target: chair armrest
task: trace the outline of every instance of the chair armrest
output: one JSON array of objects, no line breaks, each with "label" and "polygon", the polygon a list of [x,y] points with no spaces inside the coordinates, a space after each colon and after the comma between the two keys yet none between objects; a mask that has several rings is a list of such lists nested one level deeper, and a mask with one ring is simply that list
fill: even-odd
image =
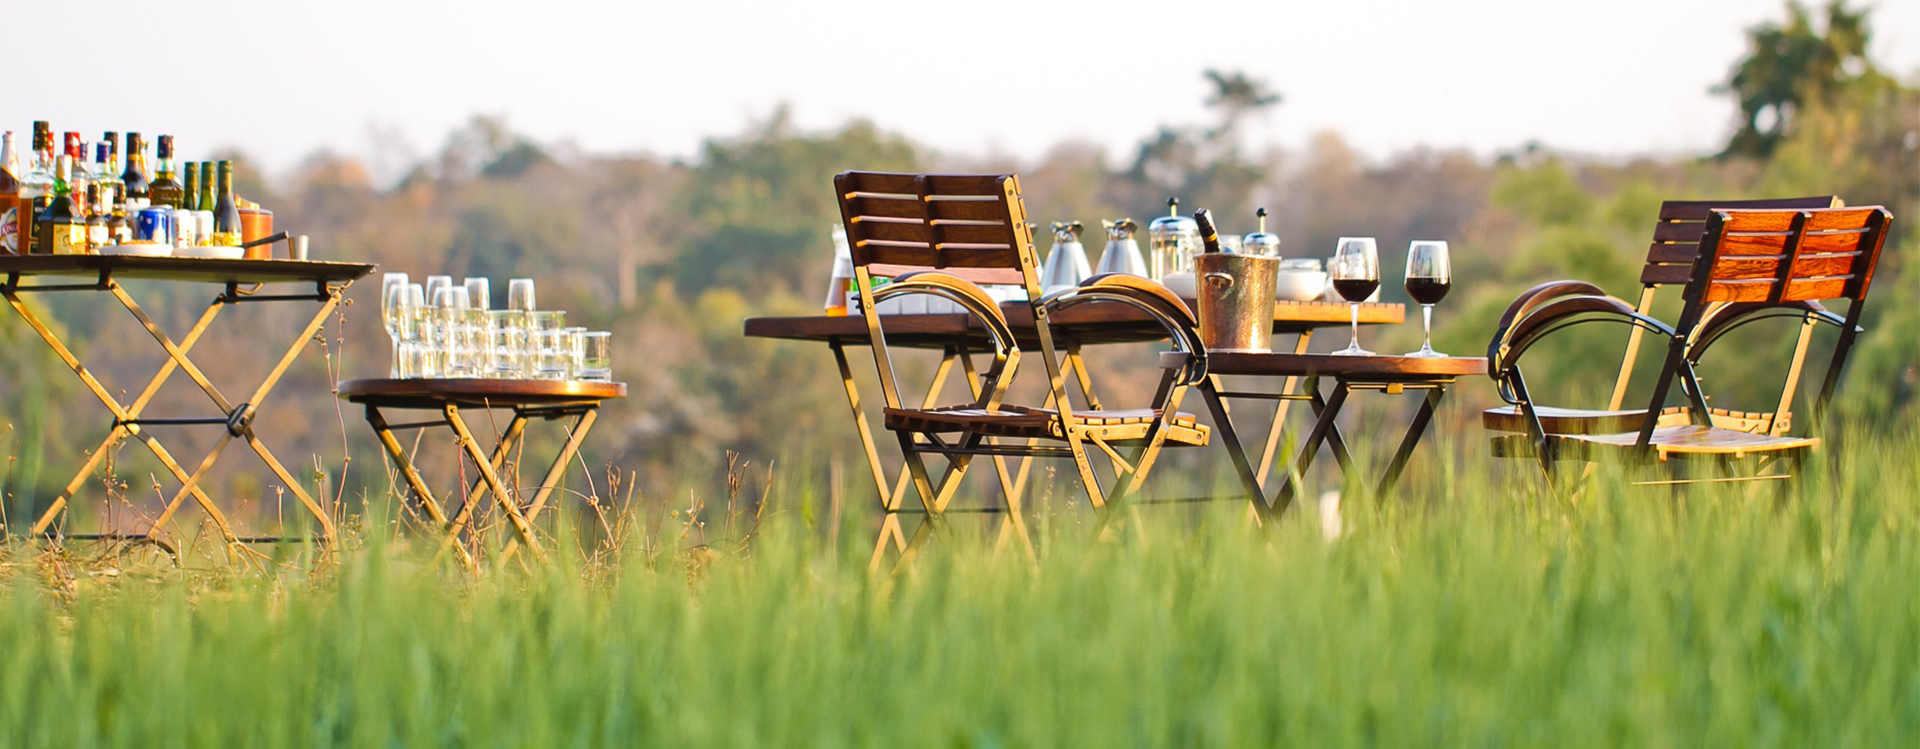
[{"label": "chair armrest", "polygon": [[1536,308],[1556,298],[1572,295],[1605,296],[1605,292],[1593,284],[1575,280],[1558,280],[1537,285],[1519,294],[1505,311],[1499,320],[1487,351],[1490,373],[1499,370],[1494,365],[1502,356],[1502,351],[1511,340],[1515,324]]},{"label": "chair armrest", "polygon": [[1205,348],[1199,337],[1195,316],[1181,299],[1159,283],[1132,274],[1110,273],[1091,277],[1075,288],[1055,292],[1042,300],[1042,305],[1050,312],[1088,303],[1116,303],[1125,304],[1143,312],[1162,326],[1177,349],[1187,355],[1180,381],[1188,385],[1196,384],[1206,377]]},{"label": "chair armrest", "polygon": [[1601,295],[1564,296],[1526,306],[1522,316],[1504,328],[1489,349],[1489,374],[1497,379],[1517,365],[1518,360],[1528,348],[1551,333],[1574,324],[1609,321],[1632,325],[1663,336],[1672,337],[1675,332],[1665,323],[1637,312],[1632,306],[1617,298]]},{"label": "chair armrest", "polygon": [[1017,344],[1012,331],[999,307],[983,289],[973,282],[949,273],[937,271],[914,271],[897,276],[890,282],[873,291],[874,303],[893,297],[916,293],[934,294],[956,302],[980,319],[998,349],[1003,352],[1017,349]]},{"label": "chair armrest", "polygon": [[[1763,319],[1782,317],[1808,319],[1842,328],[1847,325],[1844,318],[1828,310],[1817,302],[1808,300],[1776,303],[1748,302],[1726,304],[1709,312],[1688,347],[1687,356],[1689,360],[1697,363],[1706,350],[1723,335],[1740,326]],[[1856,327],[1856,332],[1864,332],[1861,328]]]}]

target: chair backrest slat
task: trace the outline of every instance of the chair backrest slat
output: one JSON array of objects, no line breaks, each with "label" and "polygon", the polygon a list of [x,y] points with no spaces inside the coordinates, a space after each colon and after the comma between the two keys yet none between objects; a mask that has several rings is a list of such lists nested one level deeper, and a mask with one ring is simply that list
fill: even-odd
[{"label": "chair backrest slat", "polygon": [[1033,265],[1031,237],[1020,198],[1017,176],[1009,175],[922,175],[848,171],[834,178],[854,263],[880,274],[875,266],[887,266],[892,274],[919,269],[939,269],[978,283],[1024,283],[1027,266]]},{"label": "chair backrest slat", "polygon": [[1836,196],[1811,196],[1796,198],[1745,200],[1669,200],[1662,203],[1641,276],[1642,285],[1684,284],[1691,278],[1694,261],[1700,252],[1701,240],[1711,213],[1715,209],[1817,209],[1839,207],[1844,203]]},{"label": "chair backrest slat", "polygon": [[1884,241],[1884,227],[1891,214],[1880,207],[1812,210],[1720,210],[1708,225],[1715,234],[1705,240],[1713,244],[1711,261],[1699,270],[1705,273],[1704,302],[1790,302],[1847,298],[1856,301],[1863,298]]}]

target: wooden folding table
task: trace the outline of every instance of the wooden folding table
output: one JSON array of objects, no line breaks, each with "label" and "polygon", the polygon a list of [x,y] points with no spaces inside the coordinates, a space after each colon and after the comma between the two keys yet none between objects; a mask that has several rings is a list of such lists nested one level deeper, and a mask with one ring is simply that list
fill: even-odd
[{"label": "wooden folding table", "polygon": [[[868,331],[861,316],[822,316],[749,318],[744,323],[744,335],[750,337],[825,342],[834,355],[852,417],[879,497],[885,507],[897,507],[909,485],[904,468],[892,482],[883,467],[845,349],[869,345]],[[1057,346],[1066,352],[1062,375],[1072,375],[1094,410],[1100,408],[1098,396],[1081,354],[1083,346],[1164,340],[1166,331],[1146,314],[1122,305],[1088,305],[1056,311],[1048,320]],[[969,314],[889,314],[884,323],[890,346],[936,349],[944,353],[922,405],[931,406],[957,361],[971,386],[977,388],[969,352],[991,350],[984,327]],[[1349,325],[1351,311],[1346,303],[1281,301],[1275,304],[1273,330],[1276,335],[1294,335],[1293,350],[1304,353],[1315,328]],[[1038,350],[1031,309],[1023,302],[1000,307],[1023,350]],[[1405,309],[1401,304],[1360,304],[1360,324],[1396,324],[1403,321]],[[1022,494],[1032,462],[1023,458],[1016,474],[1010,474],[1000,458],[994,458],[1003,489],[1010,498]],[[1280,431],[1289,402],[1279,401],[1259,469],[1264,476],[1280,442]],[[1288,378],[1282,390],[1291,392],[1299,378]]]},{"label": "wooden folding table", "polygon": [[[229,543],[281,540],[276,537],[239,537],[218,505],[200,486],[204,476],[233,440],[244,440],[319,524],[322,541],[332,542],[336,530],[330,516],[269,450],[252,426],[270,392],[340,303],[346,287],[375,268],[371,264],[268,259],[238,260],[102,255],[0,255],[0,294],[113,416],[112,429],[32,527],[33,535],[46,534],[72,498],[117,443],[131,436],[147,447],[181,485],[147,532],[136,537],[165,545],[158,537],[186,498],[192,496]],[[106,293],[123,306],[147,331],[168,357],[132,402],[124,403],[97,379],[60,336],[21,298],[25,293]],[[220,312],[243,303],[308,302],[318,304],[306,325],[285,343],[277,363],[247,397],[236,402],[222,394],[188,355]],[[120,282],[132,279],[212,286],[214,298],[183,338],[176,340],[162,330]],[[218,411],[215,415],[181,418],[151,418],[142,416],[159,391],[177,370],[197,384]],[[192,471],[186,470],[146,426],[220,426],[225,433]],[[310,291],[291,293],[261,293],[266,285],[310,284]],[[22,283],[26,278],[88,278],[84,281]],[[118,533],[64,534],[68,538],[121,537]],[[264,342],[258,350],[265,354],[276,350]]]},{"label": "wooden folding table", "polygon": [[[597,418],[598,407],[606,400],[626,396],[626,385],[618,382],[447,378],[439,379],[364,379],[341,382],[340,397],[365,407],[366,418],[428,517],[447,531],[447,546],[457,550],[468,567],[477,569],[477,561],[460,542],[460,534],[467,528],[484,493],[489,494],[511,523],[515,537],[502,554],[509,557],[522,542],[537,556],[542,553],[532,527]],[[451,516],[430,488],[393,432],[442,426],[452,430],[465,457],[473,463],[479,475]],[[500,477],[500,472],[522,443],[526,423],[532,419],[555,420],[572,417],[565,441],[529,500],[522,505]],[[486,453],[461,415],[461,409],[510,409],[514,414],[496,440],[492,454]],[[395,424],[387,420],[381,409],[427,410],[436,412],[439,418]]]}]

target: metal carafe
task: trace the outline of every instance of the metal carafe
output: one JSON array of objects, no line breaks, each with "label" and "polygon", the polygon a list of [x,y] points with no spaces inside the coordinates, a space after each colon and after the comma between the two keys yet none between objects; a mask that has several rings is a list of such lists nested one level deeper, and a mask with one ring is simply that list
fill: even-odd
[{"label": "metal carafe", "polygon": [[1134,236],[1137,225],[1130,217],[1117,220],[1103,220],[1102,224],[1109,236],[1095,270],[1096,274],[1123,273],[1140,276],[1148,276],[1148,269]]},{"label": "metal carafe", "polygon": [[1168,198],[1169,215],[1156,218],[1148,226],[1150,249],[1150,278],[1166,283],[1168,276],[1193,273],[1192,257],[1201,250],[1200,232],[1197,225],[1192,219],[1178,215],[1178,198]]},{"label": "metal carafe", "polygon": [[1054,243],[1042,267],[1040,283],[1044,294],[1076,287],[1092,274],[1088,263],[1083,245],[1079,238],[1084,229],[1082,222],[1054,222],[1051,226],[1054,233]]}]

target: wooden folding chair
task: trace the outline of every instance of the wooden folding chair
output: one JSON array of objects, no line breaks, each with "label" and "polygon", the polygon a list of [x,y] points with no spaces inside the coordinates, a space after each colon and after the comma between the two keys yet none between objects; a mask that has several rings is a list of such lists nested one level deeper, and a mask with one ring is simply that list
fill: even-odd
[{"label": "wooden folding chair", "polygon": [[[1794,198],[1749,200],[1670,200],[1662,203],[1641,276],[1642,291],[1633,313],[1652,317],[1661,288],[1687,282],[1712,209],[1814,209],[1842,207],[1843,203],[1836,195]],[[1636,325],[1630,332],[1609,401],[1604,409],[1570,408],[1529,403],[1547,431],[1557,433],[1606,433],[1632,429],[1644,415],[1639,409],[1623,408],[1646,329]],[[1566,296],[1605,296],[1604,290],[1584,281],[1554,281],[1537,286],[1519,295],[1502,316],[1488,350],[1490,372],[1497,367],[1503,351],[1511,346],[1516,321],[1543,305]],[[1803,320],[1793,358],[1786,372],[1783,399],[1795,388],[1816,323],[1839,324],[1840,318],[1811,303],[1767,310],[1765,315],[1755,316],[1759,309],[1720,309],[1723,324],[1744,324],[1763,317],[1798,316]],[[1507,457],[1532,454],[1519,437],[1531,429],[1515,393],[1503,388],[1502,396],[1511,404],[1483,411],[1483,427],[1504,434],[1494,440],[1496,455]],[[1764,434],[1784,434],[1792,425],[1783,405],[1772,412],[1748,412],[1716,407],[1708,411],[1714,426]],[[1660,415],[1662,425],[1687,424],[1693,418],[1686,405],[1665,408]]]},{"label": "wooden folding chair", "polygon": [[[909,534],[902,523],[904,497],[883,498],[885,516],[871,562],[877,568],[890,549],[909,557],[925,539],[930,523],[946,514],[974,456],[1028,456],[1072,459],[1093,506],[1104,512],[1141,485],[1165,446],[1205,446],[1210,431],[1190,414],[1176,412],[1185,391],[1205,377],[1205,359],[1190,309],[1163,286],[1139,277],[1115,274],[1094,277],[1080,287],[1042,298],[1037,271],[1038,262],[1015,175],[928,175],[846,172],[834,180],[851,249],[858,288],[885,403],[883,425],[897,436],[920,503],[921,522]],[[1166,370],[1149,408],[1130,410],[1076,410],[1066,396],[1060,356],[1049,320],[1056,310],[1087,303],[1120,303],[1142,311],[1165,327],[1175,349],[1190,355],[1183,364]],[[976,400],[952,406],[913,407],[903,403],[883,329],[888,316],[878,312],[881,301],[912,293],[934,294],[954,301],[980,321],[993,348],[993,362],[981,375]],[[1038,407],[1006,404],[1006,394],[1021,358],[1020,339],[1038,347],[1049,377],[1048,403]],[[1008,307],[1022,327],[1018,336],[1004,311],[978,284],[1018,284],[1025,296]],[[1104,491],[1088,457],[1096,449],[1113,461],[1115,480],[1111,492]],[[1006,527],[1028,545],[1017,495],[1008,493]],[[922,456],[944,455],[949,467],[935,483]]]},{"label": "wooden folding chair", "polygon": [[[1614,298],[1590,294],[1556,292],[1551,300],[1523,306],[1503,335],[1505,343],[1489,367],[1525,423],[1528,438],[1544,465],[1561,458],[1587,460],[1621,456],[1645,462],[1705,456],[1727,463],[1745,456],[1784,457],[1796,463],[1820,442],[1818,436],[1789,436],[1771,429],[1757,432],[1714,424],[1693,367],[1709,344],[1731,328],[1774,312],[1832,315],[1814,303],[1837,299],[1850,301],[1814,407],[1811,432],[1826,409],[1857,334],[1868,289],[1892,216],[1881,207],[1805,210],[1711,210],[1699,251],[1688,272],[1679,321],[1671,327]],[[1557,330],[1591,320],[1612,320],[1667,337],[1667,353],[1647,406],[1628,428],[1611,432],[1556,430],[1529,398],[1518,360],[1530,346]],[[1663,406],[1676,381],[1689,404],[1686,422],[1673,424]],[[1790,386],[1776,412],[1784,414],[1794,395]],[[1779,479],[1787,474],[1736,477]]]}]

